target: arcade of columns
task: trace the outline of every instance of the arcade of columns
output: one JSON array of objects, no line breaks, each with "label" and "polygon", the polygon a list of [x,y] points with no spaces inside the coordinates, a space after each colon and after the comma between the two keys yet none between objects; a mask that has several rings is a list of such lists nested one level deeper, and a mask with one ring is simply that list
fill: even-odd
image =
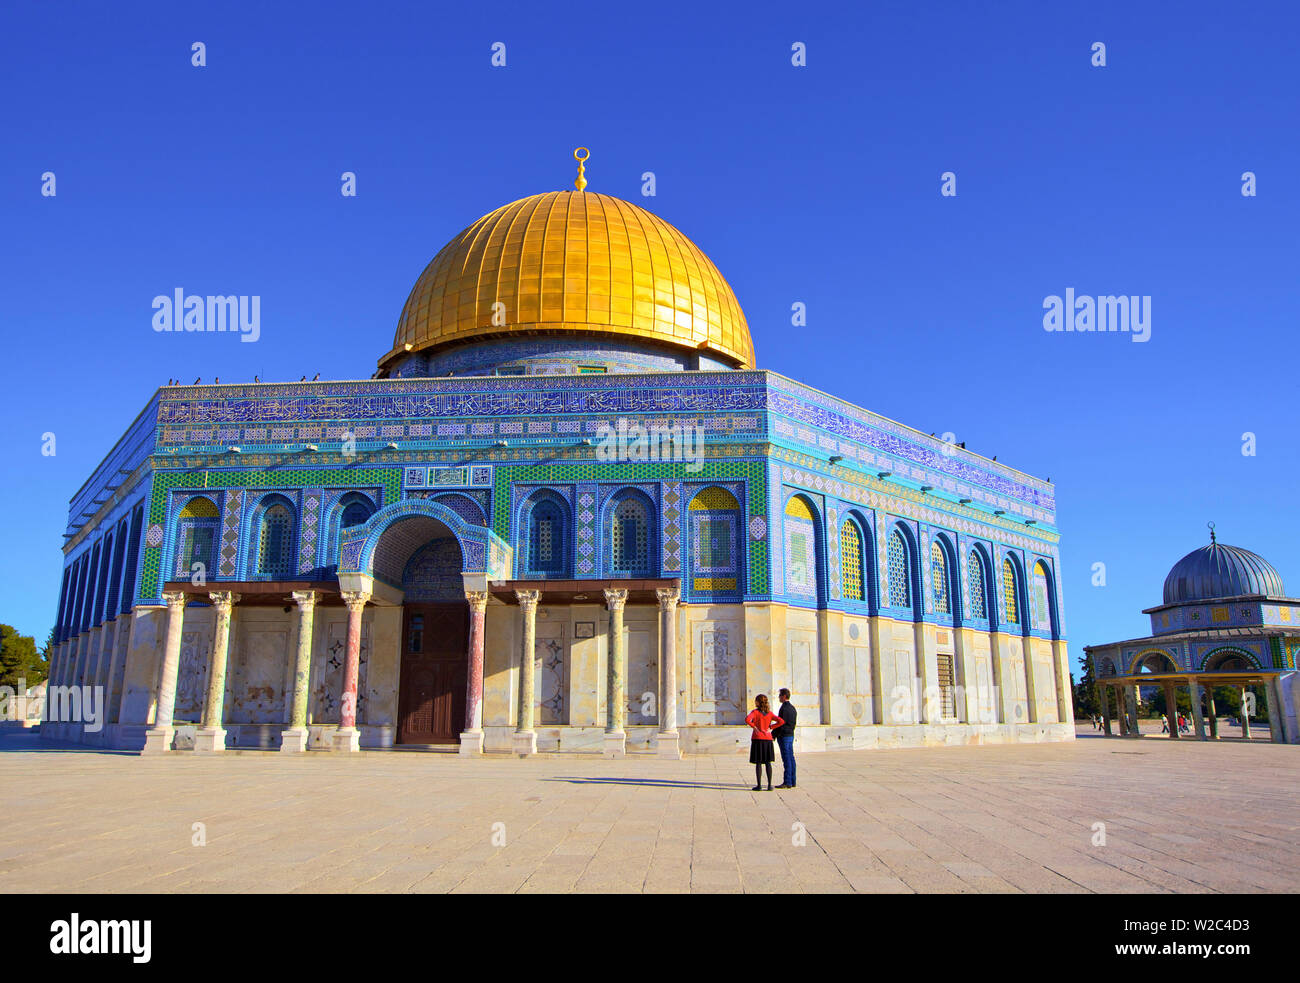
[{"label": "arcade of columns", "polygon": [[[225,750],[224,707],[232,614],[241,595],[230,591],[209,592],[216,619],[205,704],[194,744],[195,753],[218,753]],[[628,593],[626,589],[604,589],[609,615],[607,673],[607,715],[603,753],[613,758],[626,754],[626,644],[623,631],[623,615]],[[186,593],[166,591],[167,624],[155,723],[146,734],[144,754],[169,752],[175,735],[174,718]],[[679,734],[676,728],[676,629],[679,588],[656,589],[660,613],[661,673],[657,751],[663,757],[680,758]],[[289,722],[282,734],[281,752],[305,753],[308,739],[307,716],[311,648],[317,591],[293,591],[298,610],[297,641]],[[371,593],[354,590],[339,592],[349,612],[338,729],[333,736],[333,751],[359,752],[361,735],[356,723],[362,615]],[[540,590],[515,590],[521,618],[520,674],[513,751],[521,755],[536,754],[535,709],[535,623]],[[465,590],[470,613],[465,725],[460,742],[460,754],[481,754],[484,663],[484,630],[488,591]]]},{"label": "arcade of columns", "polygon": [[[1177,724],[1176,692],[1180,682],[1171,679],[1155,680],[1144,684],[1137,682],[1110,682],[1098,678],[1097,687],[1101,702],[1103,729],[1106,736],[1113,736],[1112,719],[1118,724],[1119,737],[1140,737],[1137,713],[1138,690],[1141,685],[1160,686],[1164,694],[1171,739],[1181,739]],[[1232,685],[1240,689],[1243,707],[1247,706],[1247,687],[1235,679],[1190,675],[1184,684],[1189,694],[1195,738],[1202,741],[1219,739],[1217,715],[1213,694],[1213,685]],[[1261,681],[1266,690],[1270,724],[1270,737],[1275,743],[1283,740],[1280,719],[1280,702],[1276,698],[1274,681],[1266,677]],[[1251,739],[1251,726],[1248,712],[1240,714],[1243,739]],[[1115,693],[1117,716],[1111,717],[1111,691]]]}]

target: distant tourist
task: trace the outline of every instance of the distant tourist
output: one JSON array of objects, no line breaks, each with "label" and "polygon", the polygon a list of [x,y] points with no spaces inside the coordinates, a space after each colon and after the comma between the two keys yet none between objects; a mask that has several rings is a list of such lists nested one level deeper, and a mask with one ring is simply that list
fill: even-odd
[{"label": "distant tourist", "polygon": [[783,780],[778,789],[796,788],[796,767],[794,753],[794,740],[797,717],[797,711],[790,699],[790,691],[783,687],[779,692],[780,706],[778,712],[783,724],[775,738],[780,752],[783,769]]},{"label": "distant tourist", "polygon": [[755,700],[755,709],[746,717],[746,722],[752,729],[750,756],[750,763],[755,764],[756,784],[752,791],[762,791],[762,773],[765,765],[767,781],[767,790],[772,790],[772,763],[774,759],[772,731],[774,727],[781,727],[783,723],[782,718],[770,712],[769,698],[764,694],[759,694]]},{"label": "distant tourist", "polygon": [[1161,718],[1162,724],[1162,733],[1169,733],[1169,723],[1167,715],[1162,714]]}]

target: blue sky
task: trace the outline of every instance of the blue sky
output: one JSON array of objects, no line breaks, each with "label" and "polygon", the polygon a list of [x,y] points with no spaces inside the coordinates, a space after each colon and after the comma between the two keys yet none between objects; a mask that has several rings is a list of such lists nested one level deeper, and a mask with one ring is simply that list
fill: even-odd
[{"label": "blue sky", "polygon": [[[590,146],[589,188],[638,201],[691,235],[730,280],[748,316],[759,364],[929,432],[952,432],[970,447],[1057,485],[1066,616],[1072,647],[1142,634],[1168,568],[1217,524],[1220,540],[1260,552],[1300,591],[1293,499],[1300,481],[1294,376],[1300,183],[1295,5],[1076,3],[671,4],[317,4],[293,8],[240,3],[7,5],[0,17],[0,229],[5,481],[0,498],[8,523],[0,619],[44,640],[55,612],[68,500],[161,383],[172,377],[228,380],[367,377],[389,345],[406,292],[440,246],[473,219],[510,199],[571,185],[573,146]],[[151,299],[180,286],[193,293],[261,295],[262,340],[153,333]],[[1043,331],[1043,298],[1065,292],[1152,296],[1152,340]],[[338,194],[342,171],[357,173],[357,198]],[[793,302],[807,304],[808,328],[789,326]],[[56,172],[57,198],[40,196],[40,174]],[[943,171],[957,174],[957,197],[939,195]],[[192,42],[207,44],[207,67],[190,66]],[[1256,172],[1258,196],[1241,196],[1241,173]],[[642,200],[640,175],[656,174],[657,197]],[[1090,65],[1092,42],[1106,43],[1107,67]],[[807,44],[807,67],[791,66],[791,44]],[[44,432],[57,433],[57,456],[40,456]],[[1092,563],[1106,563],[1107,586],[1091,586]],[[490,66],[495,41],[506,43],[506,67]],[[1243,432],[1256,434],[1257,455],[1242,456]]]}]

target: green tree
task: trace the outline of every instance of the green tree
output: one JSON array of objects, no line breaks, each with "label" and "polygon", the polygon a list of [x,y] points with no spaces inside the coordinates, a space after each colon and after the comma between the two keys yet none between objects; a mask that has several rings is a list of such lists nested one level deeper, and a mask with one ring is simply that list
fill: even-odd
[{"label": "green tree", "polygon": [[1083,672],[1079,682],[1075,683],[1073,671],[1071,674],[1071,685],[1075,719],[1089,719],[1095,714],[1099,714],[1101,709],[1100,697],[1097,691],[1091,660],[1085,656],[1083,663]]},{"label": "green tree", "polygon": [[0,624],[0,685],[8,685],[16,691],[21,684],[30,687],[44,680],[47,674],[46,663],[37,651],[34,637],[21,635],[13,626]]}]

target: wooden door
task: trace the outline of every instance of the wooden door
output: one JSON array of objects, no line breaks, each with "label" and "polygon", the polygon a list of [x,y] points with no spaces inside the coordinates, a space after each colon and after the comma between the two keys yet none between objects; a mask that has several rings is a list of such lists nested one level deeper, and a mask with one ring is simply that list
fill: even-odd
[{"label": "wooden door", "polygon": [[399,704],[398,744],[457,744],[464,726],[467,672],[468,605],[464,603],[446,604],[407,604],[404,609]]}]

